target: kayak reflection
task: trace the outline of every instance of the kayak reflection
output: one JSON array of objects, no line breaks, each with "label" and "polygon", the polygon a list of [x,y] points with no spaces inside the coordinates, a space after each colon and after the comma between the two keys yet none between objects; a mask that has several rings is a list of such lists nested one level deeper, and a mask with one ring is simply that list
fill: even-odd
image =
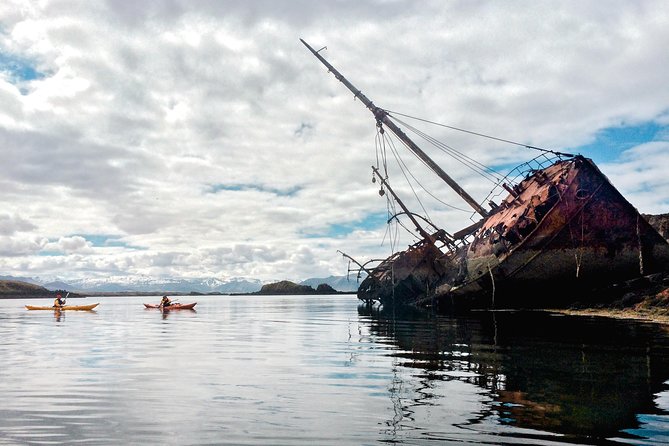
[{"label": "kayak reflection", "polygon": [[[476,312],[461,316],[436,316],[414,311],[382,311],[362,305],[358,313],[369,321],[371,333],[397,345],[398,351],[394,354],[400,366],[424,370],[418,375],[427,387],[437,386],[439,381],[458,380],[468,382],[485,390],[491,402],[479,419],[471,420],[473,425],[492,415],[500,423],[572,436],[597,438],[632,437],[624,432],[639,428],[638,414],[665,414],[654,402],[655,395],[666,389],[665,381],[669,378],[669,334],[666,326],[615,320],[558,316],[543,312]],[[422,401],[419,394],[415,399],[402,403],[410,406],[428,403],[448,405],[447,401]]]}]

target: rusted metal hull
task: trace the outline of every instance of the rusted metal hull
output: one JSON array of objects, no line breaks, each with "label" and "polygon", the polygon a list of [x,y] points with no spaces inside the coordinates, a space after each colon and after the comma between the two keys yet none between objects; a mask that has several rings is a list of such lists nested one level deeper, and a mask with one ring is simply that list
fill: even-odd
[{"label": "rusted metal hull", "polygon": [[371,275],[364,279],[358,290],[358,297],[367,302],[377,301],[387,303],[404,303],[428,296],[435,296],[434,291],[447,272],[435,259],[441,257],[442,253],[430,243],[421,242],[404,251],[399,252],[391,256],[374,269]]},{"label": "rusted metal hull", "polygon": [[[410,269],[395,265],[394,274],[405,282],[411,282],[419,292],[410,293],[388,286],[377,288],[373,300],[389,304],[388,289],[393,292],[393,301],[420,305],[429,304],[460,307],[504,307],[511,306],[548,307],[583,299],[583,292],[609,284],[669,269],[669,245],[657,232],[617,190],[590,160],[578,156],[571,159],[559,161],[545,169],[534,172],[514,188],[497,209],[484,219],[471,242],[460,249],[444,253],[425,251],[419,262],[408,262]],[[370,287],[366,290],[361,287],[359,297],[364,300],[374,286],[374,271],[367,283]],[[420,275],[414,276],[411,269],[420,271]],[[414,282],[425,282],[422,288]]]}]

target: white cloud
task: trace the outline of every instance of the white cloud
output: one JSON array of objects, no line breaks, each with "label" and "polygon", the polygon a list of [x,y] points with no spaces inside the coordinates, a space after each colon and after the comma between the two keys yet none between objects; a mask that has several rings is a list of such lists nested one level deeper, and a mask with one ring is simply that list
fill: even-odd
[{"label": "white cloud", "polygon": [[0,214],[0,235],[12,235],[18,232],[27,232],[37,228],[29,221],[18,215],[14,215]]},{"label": "white cloud", "polygon": [[614,164],[601,166],[603,170],[612,182],[623,194],[629,200],[645,213],[666,213],[669,209],[669,180],[666,169],[669,164],[669,141],[658,141],[640,145],[624,152],[620,162]]},{"label": "white cloud", "polygon": [[[299,43],[300,36],[317,48],[328,45],[323,54],[379,106],[524,143],[564,150],[591,142],[602,128],[653,121],[666,127],[669,105],[668,74],[669,12],[662,2],[414,2],[401,1],[279,2],[272,1],[76,2],[62,0],[39,2],[10,1],[0,5],[0,52],[31,61],[43,77],[19,83],[0,75],[0,152],[5,166],[0,174],[0,252],[0,272],[75,277],[110,274],[195,276],[206,275],[300,279],[346,272],[338,249],[362,258],[387,256],[391,247],[382,244],[385,228],[364,228],[327,237],[329,227],[354,227],[371,215],[385,213],[385,204],[369,181],[375,157],[373,116]],[[642,212],[666,212],[668,191],[657,170],[663,150],[641,145],[604,170]],[[487,165],[527,159],[535,154],[441,129],[437,135]],[[492,187],[447,158],[435,155],[471,193],[481,200]],[[469,213],[438,210],[432,201],[427,211],[451,232],[468,222]],[[466,206],[435,179],[420,175],[421,181],[455,206]],[[114,234],[123,246],[93,246],[83,234]],[[397,174],[392,182],[414,210],[418,205]],[[38,256],[48,238],[48,248],[66,255]],[[411,243],[412,236],[403,234],[399,247]],[[668,138],[656,134],[657,145]],[[228,187],[213,193],[212,185]]]},{"label": "white cloud", "polygon": [[22,256],[31,255],[35,254],[44,247],[47,239],[40,239],[38,238],[32,239],[25,237],[14,237],[0,236],[0,255],[6,258],[10,264],[21,265],[23,261]]}]

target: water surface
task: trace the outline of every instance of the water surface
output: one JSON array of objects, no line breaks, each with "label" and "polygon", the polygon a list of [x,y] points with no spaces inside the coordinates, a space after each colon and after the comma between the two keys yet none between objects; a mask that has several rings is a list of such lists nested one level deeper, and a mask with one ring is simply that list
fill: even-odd
[{"label": "water surface", "polygon": [[669,441],[669,328],[663,325],[550,315],[545,313],[477,312],[460,318],[361,308],[354,296],[200,296],[179,298],[180,302],[199,301],[195,311],[163,312],[143,309],[142,301],[159,302],[159,297],[106,297],[81,301],[102,303],[94,312],[26,311],[23,304],[45,304],[41,301],[0,300],[0,444],[367,444],[600,444],[604,443],[661,444]]}]

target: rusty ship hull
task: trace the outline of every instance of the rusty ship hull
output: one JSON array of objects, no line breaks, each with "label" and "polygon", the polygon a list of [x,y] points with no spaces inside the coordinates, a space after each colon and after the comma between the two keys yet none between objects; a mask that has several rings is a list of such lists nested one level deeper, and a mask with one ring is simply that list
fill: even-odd
[{"label": "rusty ship hull", "polygon": [[[374,181],[380,181],[382,196],[386,190],[401,210],[388,221],[402,214],[408,217],[419,235],[418,241],[406,250],[395,253],[371,269],[349,256],[366,274],[358,289],[358,298],[366,303],[407,304],[422,306],[495,308],[517,306],[530,307],[550,307],[588,298],[590,291],[615,283],[669,270],[669,244],[620,193],[589,158],[529,146],[525,147],[545,152],[538,164],[525,163],[529,168],[520,176],[504,178],[497,184],[509,193],[501,202],[488,201],[489,210],[469,194],[399,127],[389,112],[377,106],[339,72],[314,49],[302,40],[311,53],[373,113],[381,139],[388,131],[466,202],[481,219],[470,226],[451,234],[424,218],[435,230],[428,232],[389,185],[387,172],[381,173],[378,167],[373,167]],[[522,145],[498,138],[492,139]]]},{"label": "rusty ship hull", "polygon": [[587,292],[613,283],[667,270],[669,265],[669,245],[610,182],[591,160],[576,155],[571,159],[559,161],[542,170],[535,171],[513,188],[511,192],[489,216],[482,220],[469,242],[458,248],[445,251],[430,249],[434,245],[425,240],[390,258],[380,265],[388,275],[374,270],[361,284],[358,296],[363,301],[377,301],[383,304],[397,303],[449,307],[540,307],[553,306],[587,298]]},{"label": "rusty ship hull", "polygon": [[[559,162],[530,176],[517,187],[517,196],[509,195],[502,203],[499,210],[486,219],[466,251],[467,278],[460,283],[442,288],[444,295],[489,299],[489,306],[518,305],[540,307],[570,302],[576,297],[583,300],[587,295],[574,296],[574,293],[585,293],[613,283],[667,270],[669,263],[669,245],[609,181],[591,160],[578,156],[568,160]],[[495,304],[493,293],[498,293],[500,300]]]}]

